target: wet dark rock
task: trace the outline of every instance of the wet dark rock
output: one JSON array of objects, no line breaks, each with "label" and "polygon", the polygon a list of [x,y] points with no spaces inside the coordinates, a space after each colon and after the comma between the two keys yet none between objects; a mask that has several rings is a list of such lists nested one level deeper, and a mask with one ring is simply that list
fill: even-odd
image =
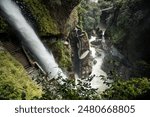
[{"label": "wet dark rock", "polygon": [[96,45],[97,46],[101,45],[101,40],[99,39],[96,40],[91,42],[92,45]]},{"label": "wet dark rock", "polygon": [[97,62],[95,59],[93,62],[94,65],[98,63]]},{"label": "wet dark rock", "polygon": [[84,78],[88,76],[89,76],[90,72],[91,74],[92,67],[90,61],[90,52],[88,53],[87,54],[84,58],[81,58],[82,54],[86,52],[87,51],[89,51],[89,44],[87,35],[81,28],[77,27],[70,33],[69,38],[72,50],[72,59],[74,63],[74,69],[75,73],[76,73],[80,76],[78,77]]}]

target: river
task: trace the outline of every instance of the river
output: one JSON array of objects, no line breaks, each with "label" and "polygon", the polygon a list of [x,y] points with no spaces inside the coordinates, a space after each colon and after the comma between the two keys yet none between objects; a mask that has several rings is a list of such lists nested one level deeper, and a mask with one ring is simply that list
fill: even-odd
[{"label": "river", "polygon": [[[104,82],[105,81],[101,79],[103,78],[107,80],[107,74],[102,70],[102,66],[105,55],[105,51],[102,49],[106,46],[105,41],[104,35],[103,34],[102,39],[99,39],[97,40],[95,36],[94,38],[93,35],[89,41],[90,43],[90,49],[92,58],[93,58],[92,71],[91,76],[95,75],[93,76],[95,76],[91,82],[92,89],[93,88],[98,88],[98,92],[102,92],[108,88],[108,86],[102,82]],[[97,45],[94,44],[91,44],[93,42],[98,42],[98,41],[102,43],[100,44],[102,45],[97,44],[99,45],[95,44]]]}]

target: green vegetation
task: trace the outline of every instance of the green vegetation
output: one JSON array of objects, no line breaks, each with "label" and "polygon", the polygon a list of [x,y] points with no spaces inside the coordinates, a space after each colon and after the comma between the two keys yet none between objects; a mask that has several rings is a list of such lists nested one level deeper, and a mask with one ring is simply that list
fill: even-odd
[{"label": "green vegetation", "polygon": [[[5,51],[0,51],[0,67],[1,65],[0,72],[0,98],[3,99],[76,99],[81,99],[79,100],[85,99],[89,99],[87,100],[94,99],[137,99],[150,91],[150,80],[146,78],[134,78],[127,80],[125,80],[115,74],[115,75],[110,77],[115,81],[111,83],[106,83],[111,87],[105,91],[104,91],[102,95],[98,94],[96,89],[91,88],[90,82],[93,77],[91,77],[87,78],[87,82],[78,81],[78,85],[75,85],[75,81],[71,78],[69,79],[63,80],[61,76],[59,78],[58,76],[58,81],[62,80],[63,84],[56,81],[51,82],[44,78],[45,79],[41,78],[37,79],[39,80],[41,79],[43,81],[39,81],[42,85],[43,91],[44,93],[42,94],[41,88],[33,81],[29,79],[21,65]],[[62,46],[61,42],[57,42],[56,46]],[[39,76],[42,77],[44,76]]]},{"label": "green vegetation", "polygon": [[[88,32],[91,32],[95,27],[97,25],[99,24],[97,24],[96,23],[96,18],[97,20],[98,18],[97,23],[99,23],[100,19],[99,18],[100,14],[98,6],[96,3],[92,3],[88,4],[89,0],[82,0],[82,1],[78,9],[79,19],[79,23],[80,27],[84,27],[82,28]],[[96,13],[98,14],[95,14]]]},{"label": "green vegetation", "polygon": [[[134,78],[126,80],[125,80],[118,76],[113,77],[114,81],[110,83],[109,84],[106,80],[105,83],[111,87],[107,89],[101,94],[97,93],[97,89],[92,88],[90,83],[89,81],[95,77],[93,76],[89,77],[85,80],[88,82],[81,81],[83,80],[78,80],[78,84],[75,84],[75,80],[71,79],[62,79],[61,75],[60,75],[57,80],[56,80],[52,82],[45,79],[44,79],[41,81],[43,85],[43,91],[45,92],[40,99],[49,100],[72,100],[97,100],[103,99],[112,100],[120,100],[139,99],[148,99],[150,98],[145,96],[149,95],[150,89],[150,80],[147,78]],[[61,82],[57,82],[61,80],[63,82],[59,83]]]},{"label": "green vegetation", "polygon": [[[140,28],[138,28],[141,24],[143,20],[144,16],[148,15],[148,11],[146,7],[143,10],[142,5],[142,4],[144,5],[142,1],[143,0],[130,0],[132,1],[124,0],[117,0],[115,1],[114,2],[114,10],[113,17],[111,17],[111,24],[113,24],[108,29],[106,33],[112,35],[110,36],[112,40],[112,41],[114,44],[118,44],[122,43],[123,40],[127,40],[126,38],[130,39],[133,38],[133,39],[137,37],[135,36],[134,38],[133,35],[135,35],[136,31],[140,32],[141,29]],[[131,36],[133,37],[128,37]],[[142,29],[143,30],[143,27]]]},{"label": "green vegetation", "polygon": [[[36,20],[38,23],[39,31],[40,35],[52,35],[50,34],[56,35],[60,34],[60,31],[59,31],[57,22],[50,16],[50,12],[42,2],[42,0],[21,0],[25,3],[24,4],[28,6],[28,8],[31,12],[33,16]],[[0,18],[0,32],[2,32],[6,31],[6,28],[8,28],[6,24],[3,21],[1,17]]]},{"label": "green vegetation", "polygon": [[35,83],[37,82],[32,81],[28,76],[26,72],[20,63],[17,62],[8,52],[4,51],[0,51],[0,99],[18,99],[16,100],[25,99],[34,99],[36,97],[41,97],[42,93],[42,90],[40,86]]},{"label": "green vegetation", "polygon": [[60,33],[58,27],[57,22],[50,16],[50,12],[42,2],[42,0],[23,0],[28,7],[29,9],[32,13],[32,14],[36,19],[39,25],[40,29],[41,36],[42,35],[47,35],[51,34],[56,35]]},{"label": "green vegetation", "polygon": [[55,42],[48,42],[48,45],[50,49],[51,49],[53,54],[54,54],[56,60],[61,68],[68,70],[70,70],[72,66],[71,55],[70,49],[67,44],[66,46],[63,42],[64,41],[57,41]]},{"label": "green vegetation", "polygon": [[[62,0],[48,0],[50,1],[44,0],[39,0],[42,5],[43,7],[44,5],[44,9],[45,7],[47,11],[48,9],[48,15],[50,15],[54,22],[54,24],[57,24],[57,28],[59,32],[59,34],[65,37],[67,37],[69,32],[74,28],[77,23],[78,19],[77,13],[76,10],[76,6],[79,4],[80,0],[64,0],[66,1]],[[42,14],[46,12],[41,12]]]},{"label": "green vegetation", "polygon": [[107,8],[111,6],[111,1],[103,0],[99,0],[98,3],[92,2],[92,3],[88,0],[82,0],[80,5],[78,9],[79,19],[79,24],[81,28],[82,26],[84,30],[90,34],[92,33],[92,31],[97,29],[100,25],[100,21],[101,9]]},{"label": "green vegetation", "polygon": [[[100,95],[96,93],[97,89],[91,88],[91,85],[89,81],[88,83],[88,81],[93,78],[91,77],[87,78],[87,82],[85,82],[80,80],[79,79],[77,84],[75,84],[75,80],[69,78],[67,79],[62,79],[61,75],[60,75],[57,80],[56,80],[52,82],[48,81],[45,79],[42,81],[40,81],[44,84],[43,87],[43,91],[45,92],[40,99],[49,100],[57,100],[55,99],[60,100],[93,100],[100,99]],[[61,82],[57,82],[61,80],[63,82],[59,83]]]},{"label": "green vegetation", "polygon": [[144,99],[149,97],[144,97],[144,93],[145,94],[150,92],[150,80],[147,78],[134,78],[127,80],[125,80],[121,78],[119,79],[117,79],[112,83],[110,88],[105,91],[102,95],[102,98],[107,99],[124,100],[135,99],[142,98]]}]

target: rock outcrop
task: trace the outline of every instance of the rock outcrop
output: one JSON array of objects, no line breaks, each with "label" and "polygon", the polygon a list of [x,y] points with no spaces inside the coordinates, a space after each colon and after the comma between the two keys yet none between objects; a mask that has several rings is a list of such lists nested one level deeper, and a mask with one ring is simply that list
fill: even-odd
[{"label": "rock outcrop", "polygon": [[86,34],[81,28],[77,27],[70,33],[69,38],[69,40],[71,45],[72,51],[72,59],[74,64],[73,67],[74,65],[74,70],[78,75],[79,77],[84,79],[85,78],[86,78],[90,75],[92,68],[90,61],[90,56],[89,43],[87,34]]}]

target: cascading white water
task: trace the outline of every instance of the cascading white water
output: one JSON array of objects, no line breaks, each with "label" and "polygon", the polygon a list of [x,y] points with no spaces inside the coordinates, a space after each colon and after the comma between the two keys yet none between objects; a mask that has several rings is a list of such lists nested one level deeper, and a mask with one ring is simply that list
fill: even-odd
[{"label": "cascading white water", "polygon": [[61,76],[63,76],[63,78],[67,78],[66,77],[62,71],[58,66],[54,59],[53,54],[46,49],[43,44],[38,37],[35,32],[29,24],[25,19],[18,7],[13,1],[9,0],[0,0],[0,7],[4,16],[12,27],[17,30],[20,35],[21,35],[22,39],[22,44],[32,52],[36,60],[40,65],[46,73],[48,73],[50,78],[54,78],[57,77],[58,73],[61,73]]},{"label": "cascading white water", "polygon": [[97,3],[99,1],[97,0],[91,0],[89,1]]},{"label": "cascading white water", "polygon": [[[100,76],[102,76],[106,78],[107,76],[107,74],[101,69],[104,57],[105,57],[105,52],[101,49],[97,48],[99,47],[93,47],[90,43],[90,50],[92,54],[93,59],[95,60],[93,61],[96,61],[95,65],[94,63],[92,67],[92,71],[91,75],[95,75],[95,76],[91,82],[92,89],[93,88],[98,88],[98,92],[102,92],[108,88],[108,87],[107,85],[102,82],[104,82],[101,78]],[[90,40],[89,41],[89,42],[96,41],[96,37],[94,37],[92,36]],[[105,40],[100,40],[103,42]],[[104,37],[102,38],[104,39]]]}]

